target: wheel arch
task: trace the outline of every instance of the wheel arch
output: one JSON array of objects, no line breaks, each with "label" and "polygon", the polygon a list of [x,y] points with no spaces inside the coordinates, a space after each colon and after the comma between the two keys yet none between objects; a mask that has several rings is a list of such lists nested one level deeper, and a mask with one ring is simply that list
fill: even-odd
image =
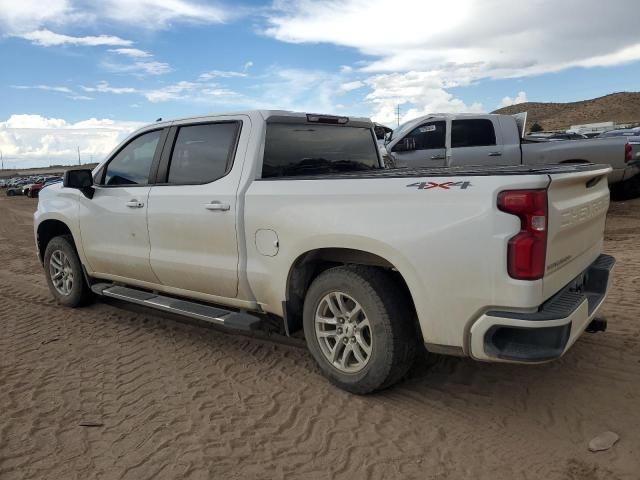
[{"label": "wheel arch", "polygon": [[415,303],[407,282],[404,277],[392,262],[377,254],[362,250],[343,247],[324,247],[309,250],[299,255],[291,265],[286,280],[286,286],[285,299],[283,303],[283,312],[285,327],[287,334],[291,334],[302,329],[302,314],[304,301],[307,290],[315,278],[323,272],[331,268],[342,265],[360,265],[378,268],[388,271],[396,285],[405,293],[412,303],[411,307],[415,312]]},{"label": "wheel arch", "polygon": [[36,239],[38,250],[38,255],[41,265],[44,261],[44,256],[48,243],[55,237],[63,235],[69,235],[73,239],[74,247],[77,251],[75,240],[72,231],[66,223],[60,220],[54,219],[47,219],[40,223],[37,228]]}]

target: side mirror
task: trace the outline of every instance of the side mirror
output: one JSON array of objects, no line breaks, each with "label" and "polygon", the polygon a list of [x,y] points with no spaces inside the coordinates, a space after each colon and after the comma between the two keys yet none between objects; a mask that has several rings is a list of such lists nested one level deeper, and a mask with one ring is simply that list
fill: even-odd
[{"label": "side mirror", "polygon": [[406,137],[400,142],[396,144],[393,148],[393,152],[402,152],[415,151],[416,149],[415,138],[411,137]]},{"label": "side mirror", "polygon": [[69,170],[65,172],[63,179],[63,187],[67,188],[78,189],[89,199],[93,198],[94,193],[92,171],[88,169],[80,169],[76,170]]},{"label": "side mirror", "polygon": [[384,128],[376,126],[375,128],[374,126],[374,130],[376,137],[377,140],[384,140],[386,132],[385,132]]}]

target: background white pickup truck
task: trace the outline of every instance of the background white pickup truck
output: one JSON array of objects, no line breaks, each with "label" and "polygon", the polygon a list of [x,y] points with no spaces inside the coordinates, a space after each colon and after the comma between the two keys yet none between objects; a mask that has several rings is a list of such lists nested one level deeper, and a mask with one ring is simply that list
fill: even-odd
[{"label": "background white pickup truck", "polygon": [[34,224],[38,251],[53,295],[61,304],[76,308],[94,293],[192,317],[233,329],[254,329],[268,314],[281,319],[288,334],[303,328],[309,349],[325,375],[338,386],[360,394],[388,386],[400,379],[411,365],[418,345],[424,344],[430,352],[469,356],[484,361],[536,363],[561,356],[586,328],[601,329],[604,323],[593,319],[605,296],[613,258],[601,254],[605,219],[609,198],[606,177],[611,168],[591,165],[417,169],[383,169],[371,121],[364,119],[274,111],[252,112],[186,119],[149,125],[128,138],[94,170],[68,171],[63,183],[42,189]]},{"label": "background white pickup truck", "polygon": [[634,183],[624,188],[640,191],[640,164],[633,155],[633,146],[623,137],[600,138],[551,142],[535,142],[522,139],[521,131],[523,126],[519,125],[516,116],[496,114],[433,114],[414,119],[398,127],[391,135],[386,147],[396,166],[425,167],[472,165],[536,165],[567,163],[589,163],[610,165],[612,170],[609,176],[609,183],[629,181]]}]

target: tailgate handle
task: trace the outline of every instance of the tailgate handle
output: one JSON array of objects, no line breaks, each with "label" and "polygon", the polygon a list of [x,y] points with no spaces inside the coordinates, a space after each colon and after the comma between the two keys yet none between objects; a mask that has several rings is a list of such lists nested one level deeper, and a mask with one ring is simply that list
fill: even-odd
[{"label": "tailgate handle", "polygon": [[586,188],[591,188],[598,184],[604,177],[604,175],[603,175],[596,177],[592,178],[586,182]]}]

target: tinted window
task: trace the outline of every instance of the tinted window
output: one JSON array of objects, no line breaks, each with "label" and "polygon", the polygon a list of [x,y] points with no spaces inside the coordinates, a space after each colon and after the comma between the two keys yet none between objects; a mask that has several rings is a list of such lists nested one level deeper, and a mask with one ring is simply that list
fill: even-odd
[{"label": "tinted window", "polygon": [[413,138],[415,142],[415,149],[418,150],[445,148],[445,137],[446,125],[444,121],[436,121],[424,124],[410,132],[405,138]]},{"label": "tinted window", "polygon": [[455,120],[452,122],[451,143],[452,148],[480,146],[490,146],[496,144],[495,132],[491,120],[473,119],[467,120]]},{"label": "tinted window", "polygon": [[324,125],[292,124],[269,123],[267,127],[262,175],[263,178],[283,176],[309,175],[374,169],[379,167],[377,144],[370,129]]},{"label": "tinted window", "polygon": [[178,132],[174,146],[169,171],[168,182],[172,184],[197,184],[208,183],[225,176],[231,165],[237,130],[239,126],[239,122],[221,123],[197,125],[181,127]]},{"label": "tinted window", "polygon": [[128,144],[111,160],[107,166],[104,181],[104,185],[144,185],[148,183],[148,178],[151,166],[159,140],[161,136],[162,132],[159,130],[141,135]]}]

